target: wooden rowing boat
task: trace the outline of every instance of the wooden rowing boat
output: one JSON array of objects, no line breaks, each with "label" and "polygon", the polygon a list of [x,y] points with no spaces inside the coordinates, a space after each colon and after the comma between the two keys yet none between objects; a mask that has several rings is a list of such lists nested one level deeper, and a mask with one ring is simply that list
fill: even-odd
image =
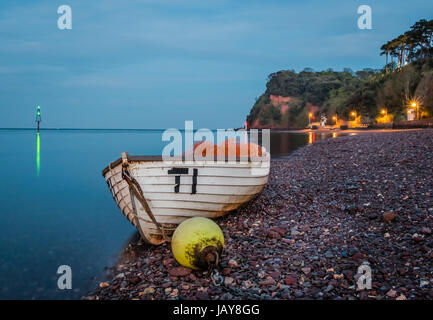
[{"label": "wooden rowing boat", "polygon": [[244,161],[238,158],[231,161],[227,159],[197,160],[187,160],[183,157],[163,160],[161,156],[130,156],[126,153],[122,153],[122,157],[112,163],[103,170],[103,174],[115,201],[125,216],[138,230],[143,238],[153,244],[159,244],[169,240],[176,227],[184,220],[191,217],[201,217],[216,218],[236,209],[243,204],[252,199],[261,192],[268,180],[270,164],[270,155],[264,150],[260,157],[250,157]]}]

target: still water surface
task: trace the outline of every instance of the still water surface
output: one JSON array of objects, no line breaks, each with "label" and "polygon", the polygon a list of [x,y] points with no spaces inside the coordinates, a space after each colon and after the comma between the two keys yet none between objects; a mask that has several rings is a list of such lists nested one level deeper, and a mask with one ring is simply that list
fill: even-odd
[{"label": "still water surface", "polygon": [[[162,131],[156,130],[44,130],[39,134],[30,130],[0,130],[0,174],[2,185],[0,195],[0,299],[78,299],[94,288],[105,276],[104,268],[115,263],[121,251],[136,231],[122,215],[115,204],[100,172],[109,162],[119,158],[121,152],[126,151],[134,155],[146,155],[159,154],[166,143],[161,141]],[[273,158],[285,157],[295,149],[321,139],[332,137],[332,134],[271,132],[271,153]],[[58,290],[56,269],[61,265],[69,265],[72,269],[72,290]]]}]

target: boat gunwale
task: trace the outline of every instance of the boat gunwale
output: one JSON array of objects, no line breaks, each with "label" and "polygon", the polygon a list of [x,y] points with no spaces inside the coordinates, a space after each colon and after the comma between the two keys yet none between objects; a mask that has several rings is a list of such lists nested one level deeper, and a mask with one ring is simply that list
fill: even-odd
[{"label": "boat gunwale", "polygon": [[[236,156],[236,158],[226,157],[221,157],[215,156],[213,160],[209,159],[186,159],[185,155],[173,157],[169,157],[168,161],[212,161],[222,163],[233,162],[240,163],[245,162],[246,159],[248,163],[255,162],[265,162],[270,160],[269,154],[267,151],[264,156],[258,157],[244,157]],[[128,155],[128,162],[163,162],[163,156],[159,155],[138,156]],[[117,166],[122,163],[122,158],[118,158],[118,159],[112,162],[102,170],[102,175],[105,176],[109,171]]]}]

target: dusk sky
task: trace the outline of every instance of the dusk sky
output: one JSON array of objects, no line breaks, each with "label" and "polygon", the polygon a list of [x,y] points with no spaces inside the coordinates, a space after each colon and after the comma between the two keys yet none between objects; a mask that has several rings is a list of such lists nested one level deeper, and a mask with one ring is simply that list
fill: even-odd
[{"label": "dusk sky", "polygon": [[[0,127],[34,127],[36,105],[42,108],[42,127],[91,128],[183,128],[185,120],[194,120],[195,128],[226,128],[241,127],[256,98],[264,92],[268,74],[285,69],[300,71],[306,67],[316,70],[349,68],[356,70],[368,67],[381,69],[386,59],[379,55],[381,44],[399,35],[421,18],[431,19],[433,15],[433,2],[424,0],[400,1],[341,1],[306,0],[302,1],[154,0],[66,0],[60,1],[0,0]],[[357,26],[357,7],[365,4],[371,6],[373,15],[373,30],[360,30]],[[72,30],[58,30],[58,7],[65,4],[72,7]]]}]

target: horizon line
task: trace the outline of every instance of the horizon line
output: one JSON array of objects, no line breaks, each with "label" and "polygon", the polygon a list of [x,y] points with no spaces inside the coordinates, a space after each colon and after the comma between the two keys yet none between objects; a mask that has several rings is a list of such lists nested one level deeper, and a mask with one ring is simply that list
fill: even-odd
[{"label": "horizon line", "polygon": [[[40,131],[51,131],[72,130],[87,130],[100,131],[104,130],[123,131],[161,131],[173,129],[183,131],[185,131],[185,129],[175,128],[40,128],[39,132]],[[0,130],[18,130],[37,131],[37,128],[0,128]],[[233,130],[244,129],[242,128],[226,128],[226,130],[233,129]],[[217,130],[219,129],[210,128],[210,130]]]}]

